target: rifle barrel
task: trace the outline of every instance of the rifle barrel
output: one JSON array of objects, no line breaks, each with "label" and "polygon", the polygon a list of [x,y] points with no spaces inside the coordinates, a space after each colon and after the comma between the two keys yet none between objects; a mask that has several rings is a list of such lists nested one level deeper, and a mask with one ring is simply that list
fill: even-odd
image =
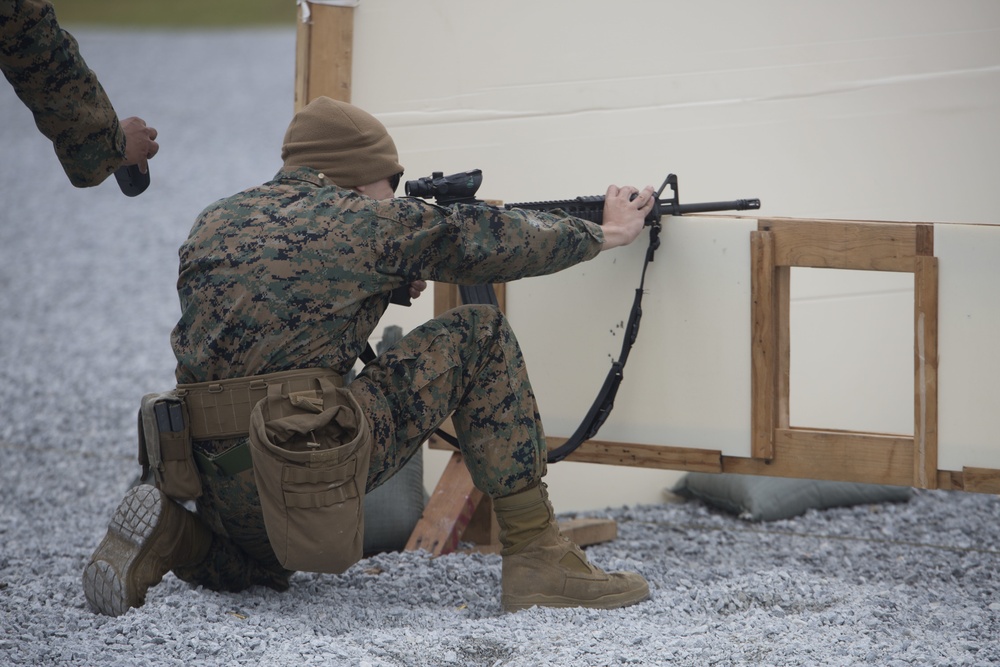
[{"label": "rifle barrel", "polygon": [[743,199],[728,201],[682,204],[677,204],[677,212],[672,212],[670,205],[663,208],[664,214],[677,214],[730,211],[756,210],[760,208],[760,200],[755,198],[753,199]]}]

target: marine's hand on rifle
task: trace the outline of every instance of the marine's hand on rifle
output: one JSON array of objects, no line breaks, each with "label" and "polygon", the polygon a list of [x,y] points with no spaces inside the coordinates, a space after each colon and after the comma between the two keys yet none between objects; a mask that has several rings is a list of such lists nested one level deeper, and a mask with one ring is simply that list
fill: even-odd
[{"label": "marine's hand on rifle", "polygon": [[602,251],[632,243],[639,235],[644,226],[646,216],[650,213],[655,202],[655,190],[649,185],[641,191],[632,186],[620,187],[611,184],[606,191],[602,227],[605,238]]}]

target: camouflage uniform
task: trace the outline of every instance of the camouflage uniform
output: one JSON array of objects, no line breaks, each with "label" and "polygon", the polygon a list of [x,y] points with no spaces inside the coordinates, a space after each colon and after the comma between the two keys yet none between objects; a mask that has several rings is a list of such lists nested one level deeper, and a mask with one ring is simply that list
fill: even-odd
[{"label": "camouflage uniform", "polygon": [[[201,382],[309,367],[329,367],[344,375],[352,368],[389,302],[389,292],[418,278],[464,284],[503,282],[557,271],[596,256],[604,240],[600,226],[568,216],[462,205],[447,210],[410,197],[377,201],[337,187],[313,169],[303,167],[280,170],[273,181],[213,204],[201,214],[180,253],[179,295],[183,314],[172,335],[179,383]],[[418,327],[366,367],[350,387],[372,423],[374,446],[368,481],[369,491],[400,469],[441,422],[451,414],[475,485],[494,498],[514,493],[537,482],[545,472],[545,438],[518,343],[501,312],[490,306],[463,306]],[[196,567],[175,570],[179,577],[211,588],[237,590],[258,582],[281,587],[287,577],[269,547],[251,470],[232,477],[202,476],[204,492],[197,509],[215,535],[209,557]],[[237,444],[240,440],[195,442],[200,451],[215,455]]]},{"label": "camouflage uniform", "polygon": [[58,25],[51,3],[41,0],[0,0],[0,69],[13,86],[18,96],[32,112],[39,130],[53,142],[55,152],[74,187],[97,186],[119,167],[125,158],[125,138],[116,113],[103,88],[80,54],[76,40]]}]

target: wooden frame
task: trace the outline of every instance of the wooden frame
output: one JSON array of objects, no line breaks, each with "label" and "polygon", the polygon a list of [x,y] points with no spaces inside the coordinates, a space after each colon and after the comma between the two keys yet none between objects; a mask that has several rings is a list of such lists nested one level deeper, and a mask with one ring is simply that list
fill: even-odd
[{"label": "wooden frame", "polygon": [[[937,395],[938,261],[934,254],[934,224],[773,218],[758,220],[757,231],[751,232],[751,457],[724,456],[721,451],[688,447],[590,440],[566,459],[571,461],[700,472],[725,472],[874,483],[995,493],[1000,492],[1000,470],[967,467],[960,471],[937,470],[938,428]],[[912,273],[914,282],[913,338],[913,373],[914,435],[904,435],[798,427],[789,425],[790,277],[792,267],[801,267]],[[447,285],[435,285],[435,313],[458,305],[457,287]],[[566,438],[548,436],[549,450],[562,445]],[[430,447],[444,449],[448,446],[432,442]]]},{"label": "wooden frame", "polygon": [[[752,458],[767,462],[766,474],[826,479],[846,479],[937,489],[937,260],[933,255],[933,225],[773,219],[759,221],[758,231],[751,233],[752,313],[752,391],[751,444]],[[910,437],[884,434],[791,427],[789,423],[790,271],[794,267],[906,272],[914,274],[914,435]],[[747,468],[762,472],[766,469],[755,464]]]},{"label": "wooden frame", "polygon": [[294,107],[297,112],[316,97],[323,96],[350,103],[353,59],[354,8],[350,6],[336,6],[312,3],[306,0],[299,4],[296,45],[296,64],[294,94]]}]

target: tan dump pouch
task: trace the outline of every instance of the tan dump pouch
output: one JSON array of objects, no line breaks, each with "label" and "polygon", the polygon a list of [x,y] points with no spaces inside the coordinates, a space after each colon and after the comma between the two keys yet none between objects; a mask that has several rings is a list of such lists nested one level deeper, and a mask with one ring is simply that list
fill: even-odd
[{"label": "tan dump pouch", "polygon": [[189,420],[184,402],[173,391],[159,394],[147,394],[142,400],[138,418],[139,457],[143,467],[143,480],[149,470],[153,472],[155,485],[168,496],[179,501],[192,500],[202,495],[202,487],[192,452]]},{"label": "tan dump pouch", "polygon": [[284,385],[268,385],[266,397],[258,402],[251,411],[249,436],[253,467],[269,541],[279,562],[287,569],[313,572],[340,573],[362,558],[364,535],[363,503],[372,445],[368,422],[352,394],[324,376],[318,379],[320,390],[291,391]]}]

